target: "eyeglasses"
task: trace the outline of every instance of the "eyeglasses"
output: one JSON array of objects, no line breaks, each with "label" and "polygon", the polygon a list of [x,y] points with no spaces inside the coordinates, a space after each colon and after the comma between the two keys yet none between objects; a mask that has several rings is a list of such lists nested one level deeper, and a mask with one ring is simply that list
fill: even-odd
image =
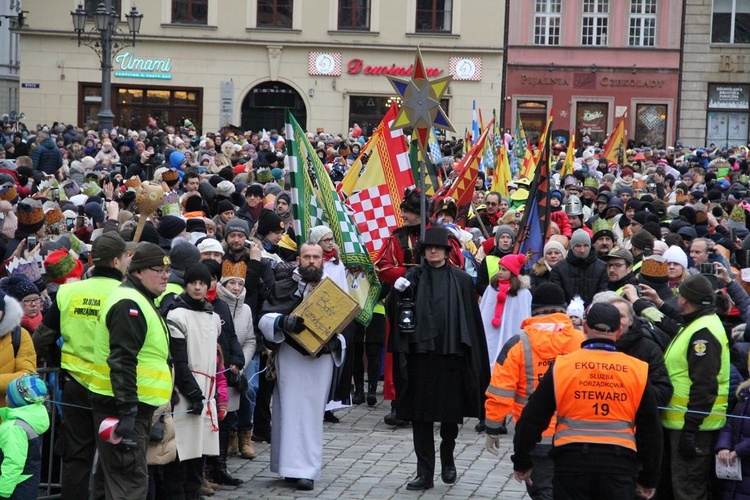
[{"label": "eyeglasses", "polygon": [[621,268],[626,266],[626,264],[624,263],[607,263],[607,267],[610,268]]},{"label": "eyeglasses", "polygon": [[496,202],[486,202],[485,204],[488,206],[497,206],[500,204]]},{"label": "eyeglasses", "polygon": [[334,238],[325,238],[320,240],[320,243],[324,243],[329,244],[334,242]]},{"label": "eyeglasses", "polygon": [[36,304],[41,303],[43,299],[41,297],[38,297],[34,298],[26,298],[22,300],[22,303],[26,305],[32,305]]},{"label": "eyeglasses", "polygon": [[149,267],[148,269],[160,275],[167,276],[168,276],[172,273],[172,269],[170,268],[158,269]]}]

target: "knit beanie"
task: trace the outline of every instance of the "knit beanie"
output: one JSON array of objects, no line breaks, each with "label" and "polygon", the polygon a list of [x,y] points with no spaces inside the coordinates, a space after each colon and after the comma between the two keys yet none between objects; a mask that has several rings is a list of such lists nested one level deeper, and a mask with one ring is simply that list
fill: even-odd
[{"label": "knit beanie", "polygon": [[545,245],[543,251],[543,256],[546,256],[546,254],[549,250],[554,249],[558,250],[564,257],[567,255],[567,251],[562,244],[558,241],[554,240],[549,240]]},{"label": "knit beanie", "polygon": [[523,254],[509,254],[501,258],[499,264],[509,270],[514,276],[518,277],[523,267],[526,262],[526,256]]},{"label": "knit beanie", "polygon": [[499,239],[502,234],[506,234],[510,235],[514,245],[515,243],[516,235],[514,230],[508,225],[503,224],[497,227],[495,231],[495,244],[497,245]]},{"label": "knit beanie", "polygon": [[186,231],[189,233],[197,232],[205,234],[207,229],[205,221],[203,218],[191,218],[186,221]]},{"label": "knit beanie", "polygon": [[186,223],[182,218],[172,215],[168,215],[161,218],[158,224],[157,230],[160,236],[168,240],[171,240],[186,230]]},{"label": "knit beanie", "polygon": [[29,295],[40,294],[39,290],[37,287],[27,276],[19,274],[15,274],[0,282],[0,289],[20,302],[25,297]]},{"label": "knit beanie", "polygon": [[632,236],[630,241],[633,248],[636,248],[642,250],[653,249],[653,243],[654,239],[653,235],[649,232],[645,230],[641,229]]},{"label": "knit beanie", "polygon": [[186,269],[184,275],[183,280],[185,285],[198,281],[201,281],[210,287],[212,279],[211,278],[211,274],[208,268],[202,263],[194,263]]},{"label": "knit beanie", "polygon": [[136,248],[136,250],[132,258],[128,269],[128,273],[142,270],[151,267],[169,266],[171,263],[170,259],[161,247],[151,242],[140,242]]},{"label": "knit beanie", "polygon": [[223,197],[228,198],[235,192],[235,187],[233,183],[226,180],[222,180],[216,187],[216,194]]},{"label": "knit beanie", "polygon": [[585,313],[585,308],[584,303],[580,296],[576,295],[571,301],[567,308],[566,312],[569,317],[577,317],[583,320]]},{"label": "knit beanie", "polygon": [[572,235],[570,241],[570,248],[573,248],[578,245],[584,245],[591,246],[591,238],[585,230],[581,229],[577,229]]},{"label": "knit beanie", "polygon": [[225,237],[234,232],[240,232],[244,234],[247,239],[249,236],[249,228],[248,224],[245,220],[237,218],[233,218],[226,224],[225,229]]},{"label": "knit beanie", "polygon": [[323,237],[327,234],[332,233],[331,229],[327,226],[323,225],[319,225],[314,227],[309,230],[308,235],[308,241],[312,243],[318,244]]},{"label": "knit beanie", "polygon": [[235,209],[234,205],[228,200],[222,200],[217,203],[217,205],[216,214],[219,215],[225,212],[230,211],[234,211]]},{"label": "knit beanie", "polygon": [[668,263],[675,263],[681,265],[684,269],[688,269],[688,261],[687,256],[683,249],[678,246],[674,245],[669,247],[663,255],[667,262]]},{"label": "knit beanie", "polygon": [[45,271],[51,282],[59,284],[63,284],[68,278],[80,278],[83,273],[83,265],[81,261],[73,257],[67,249],[61,249],[53,252],[45,259],[44,263]]},{"label": "knit beanie", "polygon": [[185,270],[189,267],[200,262],[200,252],[197,247],[188,241],[183,239],[178,239],[172,246],[169,253],[169,257],[173,268],[179,270]]},{"label": "knit beanie", "polygon": [[704,275],[696,274],[688,277],[679,287],[680,295],[693,304],[699,306],[707,306],[714,305],[716,298],[713,287],[708,279]]},{"label": "knit beanie", "polygon": [[16,408],[38,403],[44,402],[47,396],[47,388],[44,382],[40,378],[33,374],[27,374],[13,379],[9,384],[6,392],[8,403],[11,408]]},{"label": "knit beanie", "polygon": [[259,235],[264,236],[268,235],[270,233],[285,230],[285,225],[281,218],[273,211],[264,209],[259,216],[257,231]]},{"label": "knit beanie", "polygon": [[533,293],[531,307],[532,311],[532,315],[545,314],[556,312],[566,312],[566,299],[564,290],[559,285],[549,282],[538,285]]},{"label": "knit beanie", "polygon": [[188,196],[184,204],[185,212],[202,212],[203,201],[201,197],[196,195]]},{"label": "knit beanie", "polygon": [[210,274],[212,279],[216,279],[218,283],[221,279],[222,275],[222,264],[213,259],[208,259],[201,262],[208,270]]},{"label": "knit beanie", "polygon": [[217,252],[224,256],[224,252],[225,253],[221,244],[219,241],[213,238],[204,238],[197,246],[200,253],[213,252]]},{"label": "knit beanie", "polygon": [[25,235],[33,234],[40,230],[45,223],[45,219],[42,204],[39,200],[28,198],[26,198],[17,204],[17,210],[18,230]]}]

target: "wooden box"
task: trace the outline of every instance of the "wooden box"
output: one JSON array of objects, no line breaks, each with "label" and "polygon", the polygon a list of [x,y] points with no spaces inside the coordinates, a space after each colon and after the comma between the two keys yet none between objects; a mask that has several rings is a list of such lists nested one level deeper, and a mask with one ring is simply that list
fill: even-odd
[{"label": "wooden box", "polygon": [[325,278],[314,290],[292,313],[303,318],[305,328],[300,334],[288,334],[287,338],[293,339],[311,355],[315,356],[330,339],[334,334],[339,333],[359,314],[361,308],[359,304],[343,290],[330,278]]}]

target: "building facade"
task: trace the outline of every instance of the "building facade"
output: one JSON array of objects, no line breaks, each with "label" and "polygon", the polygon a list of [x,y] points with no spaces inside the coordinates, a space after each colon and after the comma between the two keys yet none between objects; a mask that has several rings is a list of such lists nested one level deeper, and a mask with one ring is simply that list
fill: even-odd
[{"label": "building facade", "polygon": [[21,0],[7,0],[0,3],[0,115],[9,114],[14,120],[19,112],[19,68],[20,62],[19,35],[11,31],[11,24],[16,21],[17,17],[22,10]]},{"label": "building facade", "polygon": [[714,144],[719,147],[747,145],[749,140],[750,101],[750,3],[744,0],[686,0],[685,31],[683,62],[683,79],[681,95],[680,135],[683,145],[707,145]]},{"label": "building facade", "polygon": [[[161,125],[189,120],[208,132],[230,124],[246,130],[283,127],[283,108],[290,108],[303,126],[335,133],[345,131],[357,122],[365,131],[379,122],[395,92],[384,75],[409,76],[417,45],[421,47],[425,65],[432,76],[455,75],[443,102],[459,133],[471,122],[472,100],[489,115],[491,108],[499,106],[502,80],[504,2],[485,2],[482,16],[477,16],[475,3],[470,0],[235,0],[152,0],[135,4],[144,17],[135,47],[124,47],[113,60],[112,96],[115,124],[135,128],[145,127],[151,118]],[[26,0],[27,26],[21,31],[22,55],[21,82],[33,85],[21,89],[20,102],[30,124],[58,121],[94,127],[101,100],[101,74],[96,54],[86,46],[77,46],[70,15],[79,0]],[[130,2],[110,0],[120,12],[130,10]],[[85,7],[93,11],[97,2],[85,0]]]},{"label": "building facade", "polygon": [[555,137],[589,136],[593,142],[602,143],[624,114],[628,138],[642,144],[663,148],[673,144],[677,127],[681,36],[682,0],[530,0],[510,3],[508,18],[519,20],[509,24],[507,53],[505,122],[512,130],[520,117],[528,136],[538,137],[550,111],[554,112],[553,133]]}]

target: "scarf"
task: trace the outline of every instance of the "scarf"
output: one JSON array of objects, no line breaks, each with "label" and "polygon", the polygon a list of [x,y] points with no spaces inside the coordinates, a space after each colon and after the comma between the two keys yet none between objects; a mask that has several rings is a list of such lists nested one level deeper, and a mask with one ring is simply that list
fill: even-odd
[{"label": "scarf", "polygon": [[337,257],[337,252],[336,248],[332,248],[332,250],[328,252],[324,252],[323,259],[324,257],[324,262],[327,262],[333,260],[335,261]]},{"label": "scarf", "polygon": [[209,302],[213,303],[217,295],[217,287],[215,287],[208,290],[206,296],[206,300],[210,301]]},{"label": "scarf", "polygon": [[32,318],[25,315],[22,318],[21,322],[21,326],[26,329],[30,333],[34,333],[37,328],[42,321],[44,315],[40,313]]},{"label": "scarf", "polygon": [[505,303],[509,289],[511,284],[509,280],[498,282],[497,304],[496,304],[494,317],[491,322],[494,328],[499,328],[504,308]]}]

